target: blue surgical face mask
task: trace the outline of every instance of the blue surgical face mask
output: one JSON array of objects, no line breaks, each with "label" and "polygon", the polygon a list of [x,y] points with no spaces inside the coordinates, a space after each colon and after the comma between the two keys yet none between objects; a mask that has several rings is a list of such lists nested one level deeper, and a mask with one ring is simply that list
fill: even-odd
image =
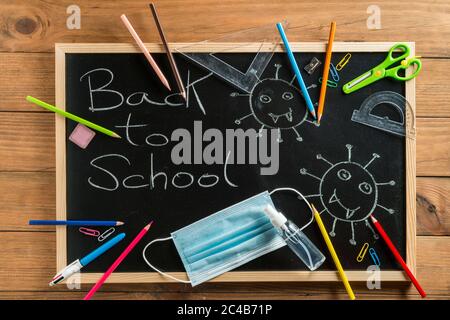
[{"label": "blue surgical face mask", "polygon": [[[195,286],[217,276],[240,266],[263,255],[278,249],[286,245],[285,241],[281,238],[265,213],[264,208],[268,205],[274,205],[268,192],[266,191],[213,214],[181,229],[171,233],[171,237],[152,241],[144,249],[143,256],[148,265],[156,271],[175,280],[190,283]],[[184,281],[163,273],[148,262],[146,255],[146,250],[153,242],[172,239],[180,256],[190,281]]]}]

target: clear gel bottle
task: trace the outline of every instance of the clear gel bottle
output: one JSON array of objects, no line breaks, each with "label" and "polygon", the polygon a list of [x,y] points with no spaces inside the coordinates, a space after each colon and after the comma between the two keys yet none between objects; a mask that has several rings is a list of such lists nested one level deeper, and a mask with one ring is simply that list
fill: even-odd
[{"label": "clear gel bottle", "polygon": [[270,219],[272,223],[280,235],[285,241],[289,247],[311,271],[316,270],[325,261],[325,257],[321,252],[299,228],[293,222],[288,220],[282,213],[277,211],[272,205],[267,205],[264,210]]}]

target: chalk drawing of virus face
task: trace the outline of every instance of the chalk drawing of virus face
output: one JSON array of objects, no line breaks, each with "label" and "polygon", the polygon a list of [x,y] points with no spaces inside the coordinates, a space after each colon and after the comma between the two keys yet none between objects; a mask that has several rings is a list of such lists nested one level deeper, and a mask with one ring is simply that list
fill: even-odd
[{"label": "chalk drawing of virus face", "polygon": [[[303,140],[296,128],[306,122],[315,123],[307,119],[308,113],[302,94],[293,84],[295,77],[289,82],[278,77],[279,70],[282,66],[279,64],[275,64],[276,69],[275,78],[258,79],[258,81],[249,94],[241,94],[234,92],[230,95],[233,97],[242,96],[249,97],[250,113],[234,121],[238,126],[245,119],[252,117],[261,125],[259,132],[266,127],[272,129],[278,129],[278,142],[282,142],[281,134],[281,130],[292,130],[296,135],[296,140],[301,141]],[[314,83],[308,89],[318,87]]]},{"label": "chalk drawing of virus face", "polygon": [[378,187],[382,185],[395,186],[395,181],[391,181],[384,183],[377,183],[375,179],[368,169],[369,165],[376,159],[380,158],[379,154],[373,153],[371,160],[364,166],[351,160],[352,145],[347,144],[348,154],[348,160],[333,164],[320,154],[315,157],[326,162],[330,167],[320,178],[310,173],[303,167],[300,171],[301,174],[310,176],[320,181],[319,190],[319,194],[309,195],[306,197],[319,197],[324,208],[322,212],[326,211],[334,219],[330,235],[335,236],[335,229],[337,221],[350,223],[352,236],[349,241],[352,245],[356,245],[354,230],[354,223],[363,222],[371,230],[374,238],[378,240],[378,235],[375,233],[368,220],[370,216],[378,206],[391,214],[395,213],[393,209],[389,209],[379,204],[378,193]]}]

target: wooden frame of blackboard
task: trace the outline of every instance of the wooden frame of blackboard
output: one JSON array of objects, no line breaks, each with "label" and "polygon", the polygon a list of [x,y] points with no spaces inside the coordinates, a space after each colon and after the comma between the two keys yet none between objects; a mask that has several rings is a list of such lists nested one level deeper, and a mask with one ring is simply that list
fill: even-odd
[{"label": "wooden frame of blackboard", "polygon": [[[416,147],[415,132],[406,131],[406,201],[406,263],[415,274],[416,266],[415,256],[416,242]],[[89,44],[55,44],[55,60],[56,104],[60,109],[65,109],[66,96],[65,87],[65,53],[137,53],[141,52],[132,44],[108,43]],[[228,272],[209,281],[218,282],[311,282],[341,281],[337,271],[259,271],[257,272]],[[56,115],[55,120],[56,152],[56,219],[66,220],[66,134],[65,119]],[[386,52],[396,43],[390,42],[335,42],[333,46],[333,52]],[[130,283],[173,282],[173,280],[166,278],[155,272],[142,273],[114,273],[108,278],[108,283]],[[222,49],[227,49],[227,52],[233,52],[230,47],[235,48],[234,52],[255,52],[261,49],[261,44],[255,43],[234,45],[229,43],[209,43],[204,45],[196,45],[197,52],[218,52]],[[57,270],[61,269],[68,264],[67,257],[66,228],[57,228],[56,234]],[[291,43],[294,52],[326,52],[326,42],[302,42],[300,43]],[[381,280],[386,281],[409,281],[403,271],[389,270],[381,272]],[[415,78],[405,83],[405,95],[413,110],[413,117],[415,117]],[[346,271],[349,281],[367,281],[367,270]],[[102,273],[81,273],[81,283],[94,283],[101,277]],[[145,44],[150,52],[164,52],[164,48],[159,44]],[[171,48],[180,48],[193,45],[191,43],[173,43]],[[178,278],[187,279],[185,273],[181,272],[168,273]],[[415,42],[407,42],[411,49],[411,56],[415,56]],[[281,52],[283,49],[281,44],[276,47],[275,52]],[[407,74],[411,74],[412,70],[407,70]]]}]

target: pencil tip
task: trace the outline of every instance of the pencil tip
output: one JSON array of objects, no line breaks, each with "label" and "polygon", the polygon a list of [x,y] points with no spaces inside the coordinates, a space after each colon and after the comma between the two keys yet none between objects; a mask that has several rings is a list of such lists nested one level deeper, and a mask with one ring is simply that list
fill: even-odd
[{"label": "pencil tip", "polygon": [[120,221],[117,221],[116,224],[116,226],[124,225],[124,222]]},{"label": "pencil tip", "polygon": [[182,91],[184,92],[181,92],[181,94],[184,100],[186,101],[187,97],[186,96],[186,92]]},{"label": "pencil tip", "polygon": [[115,133],[113,133],[112,137],[115,138],[121,139],[121,136]]},{"label": "pencil tip", "polygon": [[153,223],[153,221],[152,221],[144,228],[147,230],[150,228]]},{"label": "pencil tip", "polygon": [[311,111],[311,115],[312,115],[314,119],[317,119],[315,110],[313,108]]},{"label": "pencil tip", "polygon": [[370,215],[370,217],[372,221],[373,222],[377,222],[377,219],[372,215]]}]

